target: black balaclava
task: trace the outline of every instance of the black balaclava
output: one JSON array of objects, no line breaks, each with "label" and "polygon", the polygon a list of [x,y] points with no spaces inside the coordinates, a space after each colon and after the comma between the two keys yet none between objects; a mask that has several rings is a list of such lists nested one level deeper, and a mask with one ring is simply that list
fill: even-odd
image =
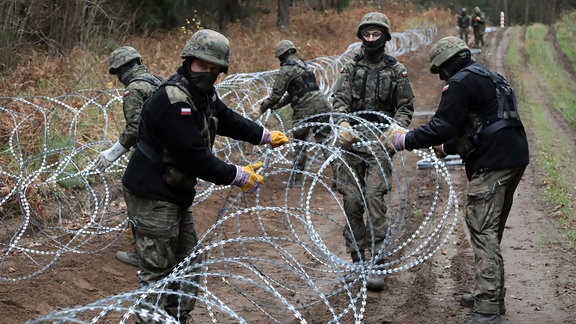
[{"label": "black balaclava", "polygon": [[135,68],[141,65],[141,61],[142,60],[136,59],[129,62],[128,62],[117,69],[115,73],[116,73],[119,81],[126,86],[127,86],[132,78],[132,73]]},{"label": "black balaclava", "polygon": [[378,30],[382,32],[382,36],[376,40],[371,42],[367,41],[364,37],[361,38],[364,48],[364,52],[367,56],[371,57],[375,57],[382,54],[384,52],[384,48],[386,43],[386,34],[383,28],[379,26],[370,25],[365,27],[361,29],[361,34],[368,30]]},{"label": "black balaclava", "polygon": [[440,79],[446,81],[463,68],[471,62],[471,53],[468,51],[464,51],[451,58],[439,67],[439,75]]},{"label": "black balaclava", "polygon": [[219,73],[205,72],[193,72],[190,67],[192,62],[193,58],[187,58],[183,63],[185,70],[188,74],[188,78],[192,86],[206,93],[211,93],[214,87],[214,85],[218,77]]}]

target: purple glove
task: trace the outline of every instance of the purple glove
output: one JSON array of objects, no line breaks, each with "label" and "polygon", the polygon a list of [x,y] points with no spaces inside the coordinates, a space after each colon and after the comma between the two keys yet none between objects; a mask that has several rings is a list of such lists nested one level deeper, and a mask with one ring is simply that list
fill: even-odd
[{"label": "purple glove", "polygon": [[405,139],[406,133],[401,131],[397,131],[393,133],[391,141],[395,149],[398,151],[404,150],[405,146]]}]

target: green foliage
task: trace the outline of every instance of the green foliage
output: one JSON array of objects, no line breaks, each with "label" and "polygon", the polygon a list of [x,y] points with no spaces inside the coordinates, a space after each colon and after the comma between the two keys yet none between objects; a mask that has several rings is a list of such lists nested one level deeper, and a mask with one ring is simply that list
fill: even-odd
[{"label": "green foliage", "polygon": [[[506,55],[506,67],[511,72],[521,114],[526,128],[529,132],[531,147],[532,161],[544,172],[545,178],[541,180],[546,186],[546,192],[542,195],[543,203],[550,209],[563,233],[569,248],[573,248],[573,239],[576,235],[576,218],[570,192],[573,187],[573,162],[576,158],[576,152],[571,151],[572,143],[566,143],[564,138],[550,121],[549,109],[541,106],[552,102],[551,106],[559,108],[567,103],[574,105],[573,91],[574,87],[570,76],[555,62],[557,54],[549,41],[548,28],[541,24],[536,24],[526,28],[525,37],[525,51],[529,58],[528,70],[525,70],[525,61],[520,46],[521,28],[513,28]],[[573,110],[572,113],[563,113],[564,118],[575,115]],[[533,79],[541,76],[543,83]],[[558,110],[568,110],[563,107]]]},{"label": "green foliage", "polygon": [[562,65],[557,63],[558,59],[554,46],[550,45],[545,39],[548,33],[548,27],[541,24],[536,24],[527,28],[526,37],[526,46],[531,58],[534,57],[530,62],[544,79],[547,81],[546,83],[554,94],[551,98],[554,107],[560,112],[562,116],[570,125],[573,130],[576,130],[576,98],[573,91],[576,89],[576,84],[569,74],[563,69]]},{"label": "green foliage", "polygon": [[576,70],[576,47],[574,47],[574,40],[576,36],[576,10],[570,13],[563,16],[562,19],[555,24],[554,25],[556,32],[556,36],[560,46],[563,52],[571,63],[573,69]]}]

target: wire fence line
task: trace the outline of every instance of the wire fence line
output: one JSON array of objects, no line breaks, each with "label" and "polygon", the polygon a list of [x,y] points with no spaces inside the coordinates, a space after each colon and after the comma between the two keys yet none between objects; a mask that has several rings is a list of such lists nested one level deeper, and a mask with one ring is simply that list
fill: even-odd
[{"label": "wire fence line", "polygon": [[[372,273],[388,274],[407,270],[427,260],[445,244],[456,223],[458,203],[446,165],[427,150],[395,154],[392,177],[386,180],[392,189],[386,197],[388,230],[383,249],[370,248],[371,261],[351,264],[345,251],[343,239],[337,244],[330,238],[348,226],[340,195],[332,186],[334,179],[330,166],[338,164],[347,169],[343,156],[354,153],[336,146],[338,113],[327,113],[328,121],[320,125],[332,129],[332,136],[324,143],[296,141],[279,148],[249,147],[228,138],[218,138],[213,150],[222,159],[233,164],[245,164],[260,160],[264,162],[260,173],[267,179],[288,179],[299,171],[304,183],[297,188],[282,187],[269,190],[265,186],[250,198],[234,188],[199,181],[194,205],[199,206],[212,199],[223,202],[216,221],[203,232],[196,248],[168,277],[151,286],[101,299],[91,304],[61,310],[28,321],[35,324],[46,321],[92,323],[112,320],[121,322],[132,321],[134,313],[168,323],[176,321],[155,305],[155,296],[162,294],[183,296],[183,292],[172,290],[174,284],[196,286],[200,292],[196,297],[194,317],[212,322],[225,321],[245,322],[250,313],[256,312],[258,317],[273,322],[307,322],[304,310],[319,309],[333,317],[330,322],[339,323],[345,316],[360,324],[364,316],[367,294],[365,277]],[[0,97],[1,142],[0,161],[0,220],[0,281],[14,282],[28,279],[58,265],[58,257],[70,253],[98,253],[113,245],[127,226],[125,210],[118,188],[119,180],[128,160],[124,156],[101,174],[94,169],[94,162],[98,152],[112,143],[117,130],[122,128],[110,112],[119,108],[122,98],[122,89],[100,90],[91,89],[55,97]],[[266,72],[231,74],[217,85],[217,91],[228,106],[249,117],[271,91],[277,69]],[[420,215],[414,216],[404,154],[414,154],[433,162],[427,172],[431,195],[420,201]],[[329,97],[342,64],[357,53],[361,44],[353,43],[342,55],[318,58],[307,62],[317,76],[321,90]],[[364,122],[355,114],[350,114],[360,122],[360,140],[354,150],[379,157],[380,161],[392,161],[389,145],[381,138],[385,125]],[[387,44],[387,52],[394,56],[410,53],[430,44],[436,31],[432,26],[394,34]],[[288,135],[304,127],[319,126],[312,118],[293,125],[287,124],[273,111],[258,117],[257,123],[274,123]],[[292,170],[294,148],[303,144],[308,155],[307,168],[302,171]],[[352,270],[359,274],[355,282],[346,284],[343,275]],[[332,303],[333,296],[343,296],[345,303]],[[386,264],[374,264],[375,257],[385,258]],[[361,179],[355,179],[357,186],[361,186]],[[197,257],[201,263],[191,265]],[[328,160],[322,152],[329,152]]]}]

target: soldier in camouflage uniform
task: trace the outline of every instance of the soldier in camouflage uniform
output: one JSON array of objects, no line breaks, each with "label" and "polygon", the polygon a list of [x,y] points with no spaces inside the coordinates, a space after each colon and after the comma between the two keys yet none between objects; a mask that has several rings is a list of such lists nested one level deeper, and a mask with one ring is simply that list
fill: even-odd
[{"label": "soldier in camouflage uniform", "polygon": [[[372,111],[382,113],[393,118],[399,125],[406,127],[410,124],[414,111],[413,105],[414,97],[413,91],[406,68],[393,57],[385,53],[385,43],[391,39],[390,21],[383,13],[373,12],[365,15],[358,26],[357,37],[361,39],[363,44],[362,52],[344,66],[334,89],[333,109],[335,113],[348,113],[360,111]],[[359,139],[357,133],[363,131],[363,124],[352,118],[344,118],[338,121],[339,127],[338,143],[350,153],[343,155],[343,162],[339,165],[337,173],[338,190],[343,194],[345,212],[350,225],[345,227],[344,232],[347,250],[351,255],[353,262],[359,262],[365,259],[365,250],[371,248],[372,257],[377,257],[382,254],[387,231],[386,218],[387,207],[384,197],[390,189],[391,166],[386,158],[356,149],[352,146]],[[368,287],[375,290],[381,290],[384,285],[384,275],[373,274],[368,276]],[[386,119],[376,114],[361,114],[364,123],[389,123]],[[383,259],[375,259],[376,264],[382,263]],[[360,188],[356,183],[355,177],[360,180]],[[363,215],[366,210],[366,222]]]},{"label": "soldier in camouflage uniform", "polygon": [[473,29],[474,37],[474,44],[476,48],[480,47],[485,45],[484,39],[485,27],[485,17],[483,11],[482,13],[479,7],[475,7],[474,9],[475,15],[472,20],[471,24]]},{"label": "soldier in camouflage uniform", "polygon": [[[108,149],[100,153],[96,162],[97,169],[102,172],[111,164],[115,161],[132,147],[136,145],[137,139],[137,132],[140,114],[144,101],[149,98],[162,82],[162,78],[150,73],[145,65],[142,64],[142,58],[139,52],[131,46],[121,46],[112,52],[109,58],[109,73],[118,77],[119,81],[126,86],[123,96],[123,111],[126,122],[125,126],[116,143]],[[121,261],[131,265],[138,266],[140,262],[135,252],[117,251],[116,257]]]},{"label": "soldier in camouflage uniform", "polygon": [[[130,160],[123,177],[124,195],[130,217],[134,222],[133,228],[137,253],[141,261],[138,277],[142,286],[148,286],[168,276],[175,267],[193,252],[198,240],[191,208],[195,195],[195,187],[198,178],[220,185],[231,185],[240,187],[245,193],[252,193],[260,187],[265,179],[255,171],[261,166],[261,162],[242,167],[227,163],[214,155],[212,149],[217,134],[257,145],[269,144],[274,148],[287,143],[288,139],[283,133],[266,129],[228,108],[218,97],[214,85],[220,73],[228,73],[230,46],[227,38],[214,30],[202,29],[193,34],[180,53],[183,62],[174,75],[167,79],[143,106],[139,127],[138,144]],[[185,323],[189,312],[193,309],[195,298],[175,294],[163,293],[149,301],[154,305],[158,305],[181,323]],[[188,294],[197,295],[197,286],[189,279],[181,283],[174,282],[165,288]],[[149,316],[143,311],[137,315],[137,322],[151,322]],[[196,257],[192,262],[192,267],[200,260]]]},{"label": "soldier in camouflage uniform", "polygon": [[[303,60],[296,55],[296,46],[289,40],[280,40],[275,46],[275,56],[280,62],[280,69],[270,96],[263,101],[260,108],[261,114],[270,109],[275,110],[290,104],[293,109],[293,123],[296,127],[298,122],[304,119],[309,122],[329,123],[329,117],[327,116],[310,119],[305,118],[318,114],[324,114],[330,112],[331,108],[326,98],[319,88],[314,74]],[[330,129],[327,125],[297,129],[293,134],[294,138],[300,141],[306,141],[312,130],[316,142],[325,143],[330,134]],[[296,149],[293,170],[304,170],[307,160],[306,145],[299,144]],[[293,187],[301,185],[302,173],[295,173],[290,178],[288,186]],[[329,152],[323,151],[325,158],[329,158]]]},{"label": "soldier in camouflage uniform", "polygon": [[504,300],[506,290],[504,284],[504,266],[500,246],[508,216],[512,206],[514,193],[529,162],[529,150],[524,128],[519,118],[514,92],[504,78],[471,59],[470,48],[458,37],[445,37],[437,42],[430,51],[430,71],[448,83],[443,87],[441,101],[435,114],[428,123],[407,133],[403,130],[392,130],[386,134],[397,150],[424,148],[441,144],[442,152],[450,154],[459,154],[465,162],[466,173],[468,180],[466,212],[465,218],[470,234],[475,257],[475,289],[473,295],[464,295],[459,299],[462,306],[473,307],[473,315],[467,323],[501,324],[500,315],[506,312]]},{"label": "soldier in camouflage uniform", "polygon": [[461,14],[458,16],[457,23],[459,33],[459,37],[464,40],[467,45],[469,41],[469,36],[470,22],[471,18],[467,13],[466,7],[461,9]]}]

